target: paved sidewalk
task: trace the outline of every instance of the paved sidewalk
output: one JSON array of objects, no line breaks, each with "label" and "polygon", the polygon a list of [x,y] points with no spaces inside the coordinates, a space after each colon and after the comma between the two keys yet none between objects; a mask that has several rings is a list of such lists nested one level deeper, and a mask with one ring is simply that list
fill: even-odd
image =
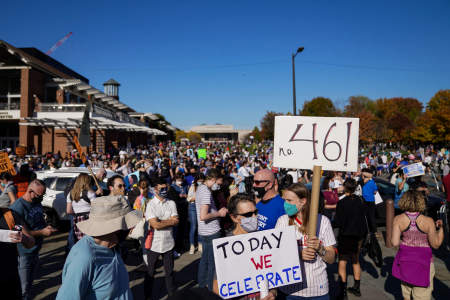
[{"label": "paved sidewalk", "polygon": [[[363,269],[361,281],[361,287],[362,297],[360,298],[349,295],[349,299],[379,300],[386,299],[402,299],[399,281],[390,274],[394,257],[396,252],[394,249],[388,249],[384,247],[384,241],[380,240],[385,264],[381,269],[377,268],[366,255],[361,263]],[[37,300],[44,299],[54,299],[61,282],[61,273],[64,261],[64,250],[67,239],[67,233],[62,233],[46,239],[40,256],[41,260],[41,266],[38,273],[38,279],[34,281],[33,290]],[[450,256],[448,252],[434,251],[435,273],[433,299],[450,299]],[[185,253],[179,258],[175,260],[175,280],[179,289],[189,288],[196,285],[198,262],[200,257],[199,253],[192,255]],[[143,299],[143,288],[144,272],[139,271],[142,265],[138,254],[131,252],[126,261],[130,279],[130,285],[136,300]],[[154,292],[154,299],[166,299],[166,291],[163,278],[164,274],[160,263],[156,276]],[[331,293],[336,290],[337,274],[337,263],[329,266],[330,280]],[[353,285],[353,276],[349,275],[349,286]]]}]

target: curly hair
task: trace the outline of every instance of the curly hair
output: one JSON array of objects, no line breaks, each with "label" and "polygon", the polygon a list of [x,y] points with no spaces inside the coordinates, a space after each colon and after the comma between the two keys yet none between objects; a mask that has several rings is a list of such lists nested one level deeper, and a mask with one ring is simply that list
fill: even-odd
[{"label": "curly hair", "polygon": [[421,192],[413,190],[408,190],[410,191],[405,192],[399,201],[398,205],[401,210],[409,212],[425,212],[426,208],[426,203],[424,195]]}]

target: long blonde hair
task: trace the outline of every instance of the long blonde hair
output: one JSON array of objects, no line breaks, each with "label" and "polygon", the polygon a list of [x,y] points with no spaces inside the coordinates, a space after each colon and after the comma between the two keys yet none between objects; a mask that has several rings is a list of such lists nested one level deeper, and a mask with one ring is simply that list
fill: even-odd
[{"label": "long blonde hair", "polygon": [[77,178],[71,191],[70,194],[72,201],[78,202],[80,200],[82,192],[84,191],[88,191],[90,188],[90,182],[91,184],[90,176],[86,174],[82,173],[77,177]]}]

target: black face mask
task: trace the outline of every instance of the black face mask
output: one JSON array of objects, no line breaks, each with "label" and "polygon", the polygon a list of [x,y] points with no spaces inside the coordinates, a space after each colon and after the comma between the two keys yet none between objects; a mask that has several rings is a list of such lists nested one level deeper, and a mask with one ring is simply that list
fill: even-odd
[{"label": "black face mask", "polygon": [[116,233],[118,238],[119,243],[120,243],[124,242],[128,235],[130,231],[128,230],[121,230]]},{"label": "black face mask", "polygon": [[35,203],[39,203],[43,201],[43,195],[39,196],[32,198],[32,202]]},{"label": "black face mask", "polygon": [[256,194],[257,198],[262,199],[263,199],[263,198],[267,192],[265,189],[265,188],[268,184],[268,182],[265,186],[261,187],[253,187],[254,190]]}]

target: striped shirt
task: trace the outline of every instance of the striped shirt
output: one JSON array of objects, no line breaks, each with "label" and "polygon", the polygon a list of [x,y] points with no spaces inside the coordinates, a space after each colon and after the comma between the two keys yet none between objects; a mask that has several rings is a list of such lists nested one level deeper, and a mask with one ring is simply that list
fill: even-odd
[{"label": "striped shirt", "polygon": [[202,205],[208,205],[209,207],[208,213],[213,213],[218,211],[213,200],[212,194],[210,190],[207,186],[203,184],[199,184],[197,188],[195,199],[198,225],[198,234],[204,236],[208,236],[216,233],[220,231],[220,224],[218,218],[210,219],[206,221],[200,221],[200,211]]},{"label": "striped shirt", "polygon": [[[329,290],[328,279],[326,269],[326,264],[318,254],[316,259],[312,261],[303,261],[299,252],[303,280],[301,283],[280,287],[283,292],[289,295],[308,297],[322,296],[328,294]],[[330,222],[328,218],[322,215],[320,227],[319,239],[325,247],[336,245],[336,242]],[[285,228],[289,226],[289,219],[288,215],[283,215],[278,220],[275,228]],[[299,247],[299,251],[303,250],[304,236],[299,230],[296,230],[296,236]]]}]

